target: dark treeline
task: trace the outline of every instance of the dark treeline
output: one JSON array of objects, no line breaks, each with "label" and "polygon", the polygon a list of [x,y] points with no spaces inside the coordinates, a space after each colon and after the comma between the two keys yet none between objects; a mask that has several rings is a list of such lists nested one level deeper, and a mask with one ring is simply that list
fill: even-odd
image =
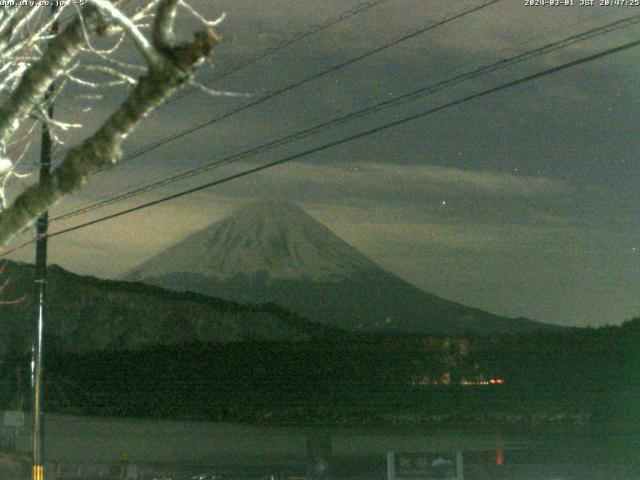
[{"label": "dark treeline", "polygon": [[[72,354],[48,350],[46,366],[46,410],[96,415],[292,424],[319,423],[361,424],[402,423],[438,426],[503,423],[519,428],[554,422],[582,428],[598,422],[637,428],[640,405],[640,318],[616,327],[568,330],[562,332],[521,336],[473,337],[443,337],[367,335],[330,340],[288,343],[249,341],[225,344],[187,343],[130,350]],[[3,361],[2,403],[5,409],[15,405],[17,391],[24,390],[28,379],[15,374],[18,358]]]}]

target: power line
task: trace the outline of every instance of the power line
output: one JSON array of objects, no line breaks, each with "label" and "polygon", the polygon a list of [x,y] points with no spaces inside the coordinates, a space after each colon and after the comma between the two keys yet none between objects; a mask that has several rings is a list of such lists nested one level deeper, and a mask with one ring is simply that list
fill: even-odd
[{"label": "power line", "polygon": [[[480,5],[466,10],[460,13],[449,16],[435,23],[419,28],[364,53],[279,89],[224,114],[165,138],[150,145],[128,156],[117,164],[121,164],[141,156],[166,144],[188,135],[267,101],[308,83],[344,68],[425,33],[488,7],[504,0],[490,0]],[[97,171],[97,173],[113,168],[113,165]]]},{"label": "power line", "polygon": [[226,157],[209,163],[136,188],[127,192],[98,201],[92,204],[63,214],[51,220],[55,221],[71,218],[156,189],[206,172],[294,141],[299,140],[344,123],[374,113],[411,101],[424,96],[433,94],[458,83],[537,57],[616,30],[640,23],[640,14],[597,27],[589,30],[533,49],[459,75],[418,89],[399,96],[313,126],[259,146]]},{"label": "power line", "polygon": [[640,40],[636,40],[613,48],[531,74],[520,78],[464,97],[431,109],[414,114],[399,120],[366,130],[362,132],[342,138],[272,162],[256,167],[174,194],[86,222],[49,234],[48,237],[55,237],[153,206],[250,175],[284,163],[299,159],[361,138],[405,124],[482,97],[556,73],[592,61],[639,46]]},{"label": "power line", "polygon": [[[153,143],[128,156],[117,164],[120,165],[139,157],[164,145],[191,134],[206,127],[230,117],[298,87],[355,63],[422,34],[488,7],[503,0],[490,0],[480,5],[447,17],[439,21],[408,33],[355,57],[282,88],[222,115],[214,118]],[[96,174],[113,168],[113,166],[107,166],[95,172]]]},{"label": "power line", "polygon": [[[327,29],[352,17],[362,13],[383,3],[388,0],[369,0],[355,6],[342,12],[336,16],[328,19],[306,31],[301,32],[292,36],[283,42],[274,46],[269,47],[246,60],[242,61],[230,69],[223,72],[205,83],[209,84],[224,78],[284,49],[295,43]],[[161,108],[191,94],[193,92],[185,92],[170,99],[157,108]],[[62,21],[69,20],[78,13],[73,13]],[[16,180],[11,180],[8,185],[13,185]],[[135,154],[132,159],[139,155]]]},{"label": "power line", "polygon": [[[297,42],[329,28],[356,15],[364,12],[388,0],[372,0],[360,4],[350,9],[343,11],[338,15],[325,21],[306,31],[294,35],[280,44],[269,47],[245,60],[240,62],[235,66],[225,71],[204,83],[209,84],[213,83],[256,63],[261,60],[278,52]],[[168,104],[191,94],[193,92],[186,92],[177,95],[165,103],[164,105]]]}]

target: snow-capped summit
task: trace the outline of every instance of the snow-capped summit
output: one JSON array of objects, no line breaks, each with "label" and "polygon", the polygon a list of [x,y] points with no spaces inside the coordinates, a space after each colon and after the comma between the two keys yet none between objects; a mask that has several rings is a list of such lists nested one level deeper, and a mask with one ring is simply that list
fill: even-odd
[{"label": "snow-capped summit", "polygon": [[138,267],[127,275],[127,279],[136,280],[179,272],[202,275],[220,280],[239,276],[259,276],[266,281],[279,280],[297,280],[328,281],[344,279],[362,271],[378,268],[375,264],[297,206],[285,202],[267,201],[247,205],[222,220],[192,235]]},{"label": "snow-capped summit", "polygon": [[423,291],[380,267],[298,207],[287,203],[269,201],[249,204],[222,220],[190,236],[142,264],[125,276],[125,280],[136,280],[174,290],[187,290],[244,303],[276,303],[309,319],[350,330],[379,330],[409,333],[462,333],[472,331],[486,333],[519,332],[548,328],[542,324],[524,319],[510,319],[452,302]]}]

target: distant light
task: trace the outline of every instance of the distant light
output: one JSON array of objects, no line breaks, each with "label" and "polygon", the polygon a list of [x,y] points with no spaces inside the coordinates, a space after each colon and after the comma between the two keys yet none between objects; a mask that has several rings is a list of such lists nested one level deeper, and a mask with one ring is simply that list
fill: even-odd
[{"label": "distant light", "polygon": [[446,206],[447,203],[444,199],[442,202],[441,200],[441,205],[444,206]]},{"label": "distant light", "polygon": [[500,433],[496,433],[496,455],[495,462],[497,466],[503,466],[504,464],[504,457],[503,446],[501,437]]}]

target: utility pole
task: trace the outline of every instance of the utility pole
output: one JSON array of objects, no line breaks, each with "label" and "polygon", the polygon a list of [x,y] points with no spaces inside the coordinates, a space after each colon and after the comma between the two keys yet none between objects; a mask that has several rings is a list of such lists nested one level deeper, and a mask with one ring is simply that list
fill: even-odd
[{"label": "utility pole", "polygon": [[[47,264],[47,245],[48,211],[46,211],[37,218],[36,227],[36,235],[35,284],[37,299],[37,316],[33,341],[32,354],[32,398],[33,404],[32,421],[32,480],[44,480],[43,449],[42,392],[43,382],[43,340],[47,286],[46,274]],[[52,136],[45,118],[42,125],[39,180],[40,184],[46,183],[51,175]],[[56,85],[52,84],[45,97],[45,102],[51,102],[46,110],[49,118],[53,117],[53,107],[52,96]],[[56,20],[51,27],[51,34],[55,35],[58,31],[58,24]],[[55,15],[56,7],[52,5],[52,15]]]},{"label": "utility pole", "polygon": [[[37,233],[35,271],[35,285],[37,297],[37,313],[35,333],[33,341],[32,358],[33,377],[32,382],[33,420],[32,441],[33,463],[33,475],[32,480],[43,480],[42,445],[42,392],[43,360],[43,335],[45,315],[47,284],[46,276],[47,260],[47,244],[48,212],[44,212],[37,220],[36,227]],[[43,121],[42,132],[39,182],[43,183],[50,176],[51,168],[51,136],[48,126]],[[53,108],[49,106],[49,115],[53,114]]]}]

